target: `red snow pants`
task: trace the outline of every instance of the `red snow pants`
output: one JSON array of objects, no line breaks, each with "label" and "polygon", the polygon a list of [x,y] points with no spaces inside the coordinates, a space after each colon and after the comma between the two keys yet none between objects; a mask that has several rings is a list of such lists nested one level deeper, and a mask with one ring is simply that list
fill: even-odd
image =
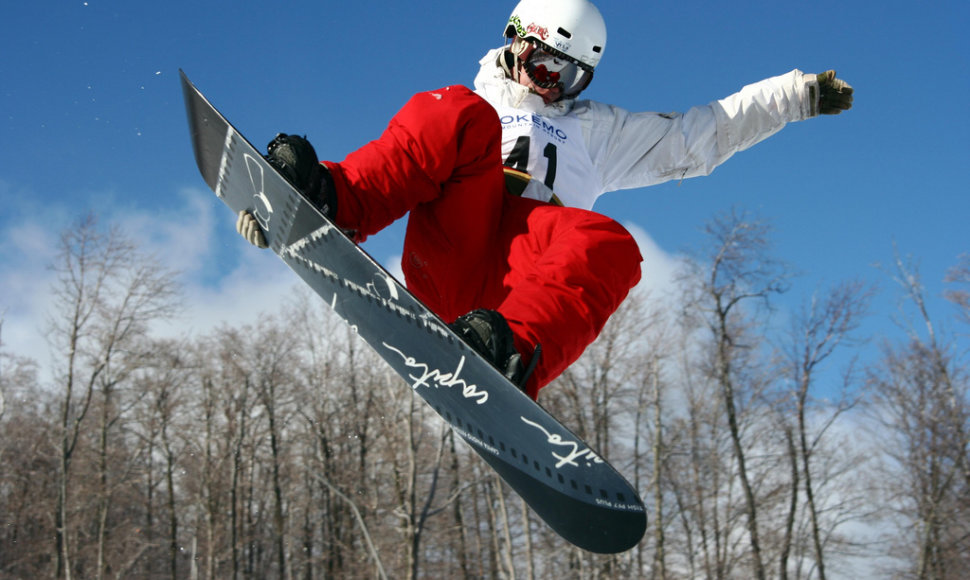
[{"label": "red snow pants", "polygon": [[497,310],[506,318],[514,334],[516,347],[527,364],[538,343],[543,351],[525,390],[535,400],[539,390],[564,371],[599,334],[607,320],[639,280],[641,258],[637,244],[626,230],[610,218],[582,209],[562,207],[507,194],[501,156],[501,124],[493,107],[466,87],[454,86],[415,95],[393,118],[380,138],[349,154],[343,162],[325,162],[333,177],[337,196],[337,225],[356,231],[361,240],[410,212],[405,238],[402,265],[408,289],[448,323],[471,310],[481,308]]}]

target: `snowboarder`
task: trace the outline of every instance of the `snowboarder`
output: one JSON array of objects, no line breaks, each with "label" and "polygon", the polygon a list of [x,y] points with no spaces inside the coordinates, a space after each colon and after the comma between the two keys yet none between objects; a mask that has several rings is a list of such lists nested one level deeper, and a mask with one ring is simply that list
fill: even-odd
[{"label": "snowboarder", "polygon": [[[737,152],[769,137],[790,122],[850,109],[853,89],[831,71],[816,75],[795,70],[745,87],[731,96],[678,114],[636,113],[577,97],[589,84],[606,47],[606,26],[598,9],[587,0],[521,0],[505,25],[506,45],[489,51],[481,61],[473,90],[457,85],[415,95],[393,118],[380,138],[351,153],[341,162],[321,161],[305,138],[280,133],[269,145],[267,159],[339,226],[361,241],[409,212],[402,262],[407,287],[534,400],[540,390],[576,360],[639,280],[641,257],[634,239],[616,221],[589,210],[602,193],[707,174]],[[264,237],[250,214],[242,212],[236,228],[252,244],[265,247]]]}]

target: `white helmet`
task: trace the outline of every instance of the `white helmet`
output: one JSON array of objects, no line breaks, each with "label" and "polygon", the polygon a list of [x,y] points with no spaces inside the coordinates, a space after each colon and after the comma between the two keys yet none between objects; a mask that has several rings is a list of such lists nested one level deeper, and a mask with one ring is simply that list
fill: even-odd
[{"label": "white helmet", "polygon": [[508,38],[518,37],[534,41],[561,53],[591,72],[598,64],[605,48],[607,35],[605,23],[598,9],[589,0],[521,0],[514,9],[509,19],[505,33]]}]

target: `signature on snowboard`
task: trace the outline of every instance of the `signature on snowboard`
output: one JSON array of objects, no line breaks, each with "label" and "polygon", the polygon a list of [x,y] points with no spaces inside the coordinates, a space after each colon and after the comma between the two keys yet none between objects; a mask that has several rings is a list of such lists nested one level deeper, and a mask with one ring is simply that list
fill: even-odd
[{"label": "signature on snowboard", "polygon": [[565,465],[569,465],[579,467],[578,460],[585,459],[587,467],[595,463],[603,463],[602,459],[588,447],[584,447],[578,443],[573,441],[564,440],[561,435],[551,433],[542,425],[521,417],[523,422],[540,430],[547,436],[547,442],[554,446],[567,448],[570,451],[565,455],[560,455],[555,452],[551,454],[558,461],[555,466],[558,470]]},{"label": "signature on snowboard", "polygon": [[432,369],[428,364],[420,362],[392,345],[382,342],[384,347],[398,354],[408,368],[417,371],[416,373],[408,373],[408,378],[412,380],[411,387],[415,390],[421,387],[443,387],[447,388],[460,387],[463,395],[467,399],[475,399],[475,404],[484,404],[488,399],[488,392],[480,389],[476,384],[470,384],[460,376],[466,359],[462,356],[454,372],[444,372],[439,369]]}]

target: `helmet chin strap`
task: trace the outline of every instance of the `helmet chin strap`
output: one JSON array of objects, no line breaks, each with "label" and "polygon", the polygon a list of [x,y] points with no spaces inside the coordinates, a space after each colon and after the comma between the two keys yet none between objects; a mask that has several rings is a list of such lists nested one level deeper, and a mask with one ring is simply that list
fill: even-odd
[{"label": "helmet chin strap", "polygon": [[515,80],[515,75],[514,73],[517,67],[518,58],[513,54],[509,48],[507,48],[501,52],[498,59],[498,64],[506,74],[507,77],[511,80]]},{"label": "helmet chin strap", "polygon": [[512,40],[508,48],[517,58],[521,59],[522,55],[526,53],[531,46],[530,42],[521,37],[516,36]]},{"label": "helmet chin strap", "polygon": [[499,64],[509,78],[513,80],[517,80],[518,69],[523,65],[521,57],[529,48],[529,44],[520,37],[514,36],[510,40],[505,49],[500,56],[499,60]]}]

